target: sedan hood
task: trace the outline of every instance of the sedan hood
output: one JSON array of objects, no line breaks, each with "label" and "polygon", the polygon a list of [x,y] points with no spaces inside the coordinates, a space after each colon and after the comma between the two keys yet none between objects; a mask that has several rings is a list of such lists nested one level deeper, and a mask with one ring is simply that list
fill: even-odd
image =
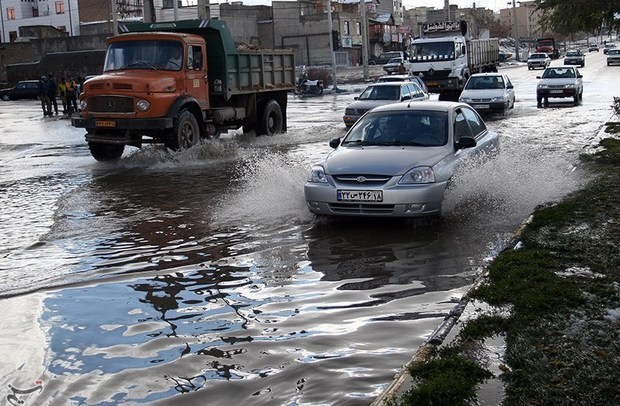
[{"label": "sedan hood", "polygon": [[462,98],[466,97],[473,99],[490,99],[496,97],[504,97],[504,89],[478,89],[476,90],[463,90],[460,96]]},{"label": "sedan hood", "polygon": [[359,147],[340,147],[329,156],[324,164],[326,173],[330,175],[356,174],[393,176],[403,174],[413,167],[421,165],[433,166],[446,155],[447,146],[433,147],[417,147],[375,146]]},{"label": "sedan hood", "polygon": [[538,84],[541,85],[560,86],[577,83],[577,79],[575,78],[544,78],[540,80]]},{"label": "sedan hood", "polygon": [[374,108],[379,106],[394,103],[398,103],[400,100],[359,100],[350,104],[346,109],[353,109],[366,111]]}]

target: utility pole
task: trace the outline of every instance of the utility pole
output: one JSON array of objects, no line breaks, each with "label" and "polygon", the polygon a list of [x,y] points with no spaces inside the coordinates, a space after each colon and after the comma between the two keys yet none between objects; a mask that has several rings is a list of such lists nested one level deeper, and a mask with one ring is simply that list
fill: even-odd
[{"label": "utility pole", "polygon": [[205,20],[210,19],[210,10],[209,1],[207,0],[198,0],[197,3],[197,14],[198,19]]},{"label": "utility pole", "polygon": [[514,34],[515,44],[515,57],[516,61],[520,61],[520,46],[518,36],[518,29],[517,22],[516,9],[516,5],[517,1],[516,0],[512,0],[512,10],[513,8],[512,18]]},{"label": "utility pole", "polygon": [[333,36],[333,26],[331,6],[331,0],[327,0],[327,12],[328,20],[329,42],[331,59],[332,69],[332,73],[333,83],[332,90],[337,91],[339,90],[337,86],[336,63],[334,47]]},{"label": "utility pole", "polygon": [[113,35],[118,35],[119,32],[118,29],[117,7],[116,0],[110,0],[111,2],[111,8],[113,31]]},{"label": "utility pole", "polygon": [[173,15],[174,21],[177,21],[178,19],[178,0],[173,0]]},{"label": "utility pole", "polygon": [[368,59],[369,55],[368,48],[368,26],[366,18],[366,9],[365,0],[360,0],[360,4],[362,24],[361,23],[362,29],[362,50],[363,72],[363,77],[365,81],[368,80],[369,75],[368,68]]}]

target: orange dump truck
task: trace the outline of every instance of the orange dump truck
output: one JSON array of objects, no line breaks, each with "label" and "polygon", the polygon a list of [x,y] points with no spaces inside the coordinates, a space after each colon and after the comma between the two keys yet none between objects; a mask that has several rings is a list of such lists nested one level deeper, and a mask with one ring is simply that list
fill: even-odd
[{"label": "orange dump truck", "polygon": [[229,130],[243,128],[244,132],[254,131],[258,134],[272,135],[286,130],[287,93],[295,88],[294,53],[290,50],[239,50],[235,45],[225,22],[218,20],[187,20],[161,23],[128,23],[119,26],[120,34],[108,39],[103,73],[86,81],[80,95],[80,116],[72,119],[72,126],[86,129],[86,137],[92,156],[99,161],[120,159],[126,145],[139,147],[147,143],[161,143],[173,150],[188,148],[205,138],[216,137]]}]

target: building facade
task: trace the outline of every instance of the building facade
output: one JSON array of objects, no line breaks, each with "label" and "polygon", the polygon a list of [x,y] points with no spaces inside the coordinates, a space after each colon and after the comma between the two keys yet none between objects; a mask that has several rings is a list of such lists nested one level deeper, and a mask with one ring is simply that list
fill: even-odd
[{"label": "building facade", "polygon": [[80,23],[78,7],[78,0],[4,0],[0,2],[2,10],[0,16],[0,31],[1,29],[0,41],[4,43],[20,41],[26,41],[29,39],[28,34],[32,34],[32,30],[26,29],[26,27],[41,26],[53,27],[53,30],[46,30],[46,35],[51,36],[73,36],[80,35]]}]

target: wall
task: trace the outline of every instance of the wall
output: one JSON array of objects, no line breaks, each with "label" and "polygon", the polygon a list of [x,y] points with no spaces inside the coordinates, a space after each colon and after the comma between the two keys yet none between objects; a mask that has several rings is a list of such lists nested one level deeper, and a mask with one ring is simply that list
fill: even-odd
[{"label": "wall", "polygon": [[[98,51],[102,53],[105,49],[105,41],[109,34],[98,35],[73,37],[38,39],[34,39],[28,42],[24,42],[4,44],[0,47],[0,81],[13,83],[17,80],[22,80],[26,76],[35,75],[27,79],[35,79],[43,74],[68,69],[84,72],[94,70],[96,64],[103,64],[98,60],[93,64],[86,60],[82,59],[84,55],[75,53],[83,51]],[[61,54],[67,53],[64,58],[60,57],[52,58],[41,66],[42,72],[35,70],[25,68],[44,59],[47,54]],[[12,69],[10,78],[8,73],[10,65],[20,64],[22,68]],[[84,64],[84,69],[78,67]],[[23,74],[19,70],[23,68]]]}]

